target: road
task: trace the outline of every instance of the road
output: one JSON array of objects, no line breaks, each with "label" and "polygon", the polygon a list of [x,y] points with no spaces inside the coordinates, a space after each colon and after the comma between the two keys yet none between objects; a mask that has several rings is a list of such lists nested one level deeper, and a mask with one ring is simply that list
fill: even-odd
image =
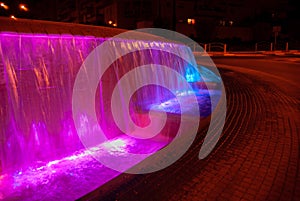
[{"label": "road", "polygon": [[300,180],[299,139],[300,135],[299,100],[299,74],[300,64],[285,58],[268,57],[263,59],[228,58],[218,58],[214,59],[219,69],[225,86],[227,99],[227,116],[225,126],[221,137],[216,147],[208,157],[202,160],[197,158],[205,133],[205,129],[199,133],[192,146],[182,158],[168,168],[155,173],[143,175],[130,175],[124,174],[88,195],[83,199],[99,200],[172,200],[176,201],[181,200],[197,201],[202,200],[262,200],[300,200]]},{"label": "road", "polygon": [[277,85],[283,90],[291,94],[295,95],[299,95],[299,90],[298,86],[300,86],[300,81],[299,77],[300,73],[300,57],[276,57],[268,56],[270,57],[253,58],[249,59],[241,58],[230,58],[226,57],[220,58],[215,58],[213,59],[216,64],[223,65],[228,65],[236,67],[235,70],[241,70],[248,73],[260,75],[265,77],[272,82],[273,81]]}]

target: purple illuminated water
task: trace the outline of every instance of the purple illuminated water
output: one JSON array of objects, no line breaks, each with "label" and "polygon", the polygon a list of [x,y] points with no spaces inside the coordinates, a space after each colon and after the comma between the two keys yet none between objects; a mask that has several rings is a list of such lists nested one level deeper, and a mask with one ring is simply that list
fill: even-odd
[{"label": "purple illuminated water", "polygon": [[96,154],[104,157],[112,155],[116,157],[125,157],[131,152],[138,152],[146,150],[149,152],[154,152],[165,145],[163,142],[158,142],[152,141],[147,143],[125,136],[119,136],[119,137],[94,147],[86,150],[84,149],[77,151],[71,155],[60,159],[47,162],[39,162],[26,169],[21,169],[11,174],[2,174],[0,177],[0,186],[3,191],[0,191],[0,199],[3,198],[9,200],[13,199],[18,200],[39,200],[43,199],[50,200],[74,200],[84,195],[102,185],[120,174],[119,172],[109,169],[101,164],[90,155],[92,154]]},{"label": "purple illuminated water", "polygon": [[[162,87],[148,86],[141,88],[133,97],[130,103],[131,116],[135,123],[145,127],[148,123],[147,111],[151,108],[158,111],[164,110],[170,114],[178,114],[185,113],[193,115],[193,108],[202,104],[208,107],[200,107],[202,116],[208,116],[210,112],[210,98],[205,88],[197,89],[197,83],[202,81],[198,75],[179,59],[169,59],[171,54],[155,50],[130,54],[116,62],[109,68],[99,85],[95,99],[98,121],[110,140],[105,143],[97,144],[91,149],[85,150],[76,132],[72,116],[72,94],[75,78],[80,67],[85,59],[95,47],[104,42],[104,38],[87,37],[66,35],[22,34],[12,33],[0,33],[0,191],[0,199],[40,200],[41,198],[73,200],[87,193],[121,173],[119,173],[103,166],[90,155],[90,151],[100,155],[125,155],[129,152],[141,153],[146,152],[152,153],[166,145],[174,136],[170,135],[170,129],[176,129],[175,125],[177,121],[175,117],[167,124],[158,137],[147,141],[137,140],[124,135],[114,123],[111,112],[107,109],[110,105],[112,91],[119,79],[131,69],[136,66],[152,62],[171,66],[186,77],[188,81],[193,82],[198,98],[198,103],[189,102],[189,91],[180,87],[180,83],[173,82],[178,89],[177,93],[185,97],[186,107],[180,107],[172,94]],[[118,48],[128,48],[132,45],[138,45],[142,46],[151,42],[141,42],[121,40],[118,43]],[[82,115],[83,130],[79,132],[86,134],[92,132],[93,127]],[[165,48],[176,48],[184,54],[191,51],[184,46],[165,45]],[[141,79],[147,75],[136,74],[137,78]],[[217,90],[215,95],[219,95]]]},{"label": "purple illuminated water", "polygon": [[1,45],[0,49],[2,74],[1,78],[1,144],[1,168],[2,172],[8,172],[22,167],[26,167],[33,162],[38,161],[52,160],[72,153],[83,147],[79,141],[72,122],[71,107],[72,88],[75,76],[79,68],[83,61],[92,50],[104,40],[100,38],[86,37],[55,36],[39,35],[13,34],[3,33],[0,35]]}]

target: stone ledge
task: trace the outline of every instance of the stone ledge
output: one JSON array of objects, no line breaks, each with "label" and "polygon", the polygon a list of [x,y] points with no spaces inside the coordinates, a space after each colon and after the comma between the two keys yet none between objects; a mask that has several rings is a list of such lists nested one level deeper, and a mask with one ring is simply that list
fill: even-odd
[{"label": "stone ledge", "polygon": [[71,23],[56,22],[36,20],[22,19],[13,19],[5,17],[0,17],[0,32],[7,32],[28,33],[32,33],[55,34],[63,34],[80,35],[100,37],[112,37],[118,34],[122,33],[126,31],[125,29],[113,28],[101,26],[95,26],[79,24]]}]

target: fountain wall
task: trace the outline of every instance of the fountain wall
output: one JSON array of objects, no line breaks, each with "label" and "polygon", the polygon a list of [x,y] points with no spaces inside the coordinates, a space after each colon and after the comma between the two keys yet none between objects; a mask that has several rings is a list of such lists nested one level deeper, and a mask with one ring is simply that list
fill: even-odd
[{"label": "fountain wall", "polygon": [[[0,173],[12,172],[36,164],[58,159],[69,155],[83,148],[74,125],[72,117],[72,94],[75,78],[85,58],[99,45],[115,34],[123,32],[123,30],[104,28],[92,28],[87,26],[83,30],[81,26],[66,26],[54,23],[46,24],[36,21],[12,21],[0,19],[1,23],[6,22],[0,33],[0,115]],[[194,73],[185,69],[192,69],[179,58],[175,60],[173,55],[155,50],[148,50],[141,55],[138,51],[130,54],[114,63],[105,74],[104,78],[100,81],[95,98],[99,124],[104,130],[108,138],[113,138],[122,134],[113,121],[112,112],[106,109],[110,107],[110,99],[112,90],[120,78],[137,65],[152,63],[171,66],[183,75]],[[138,91],[132,98],[130,109],[132,117],[137,124],[144,126],[148,124],[147,112],[150,105],[162,103],[175,97],[170,91],[158,86],[147,86]],[[129,48],[133,46],[164,46],[164,48],[177,48],[180,54],[190,54],[190,50],[185,46],[148,41],[142,39],[134,40],[118,40],[112,42],[116,49]],[[84,134],[90,134],[94,127],[83,119]],[[169,130],[177,124],[173,122],[164,128],[163,133],[170,133]],[[174,87],[183,90],[180,83],[174,82]],[[136,79],[142,79],[147,75],[136,74]],[[160,79],[170,79],[165,76]],[[168,136],[169,141],[173,136]]]}]

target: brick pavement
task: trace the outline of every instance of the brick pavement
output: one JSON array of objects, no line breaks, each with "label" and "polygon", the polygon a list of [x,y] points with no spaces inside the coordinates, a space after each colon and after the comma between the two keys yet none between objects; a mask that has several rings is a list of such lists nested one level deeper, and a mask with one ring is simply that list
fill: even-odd
[{"label": "brick pavement", "polygon": [[[178,162],[163,170],[152,174],[132,176],[130,180],[121,180],[128,175],[123,175],[118,179],[123,183],[117,187],[107,183],[102,189],[106,189],[110,185],[113,190],[111,193],[106,192],[105,196],[98,194],[94,192],[94,199],[102,198],[106,200],[183,200],[244,200],[248,201],[255,200],[300,200],[299,149],[299,98],[287,93],[270,82],[253,75],[221,69],[221,73],[226,87],[228,106],[227,119],[222,136],[216,148],[205,160],[198,160],[197,156],[206,131],[200,133],[189,151]],[[119,181],[117,179],[111,183]]]}]

